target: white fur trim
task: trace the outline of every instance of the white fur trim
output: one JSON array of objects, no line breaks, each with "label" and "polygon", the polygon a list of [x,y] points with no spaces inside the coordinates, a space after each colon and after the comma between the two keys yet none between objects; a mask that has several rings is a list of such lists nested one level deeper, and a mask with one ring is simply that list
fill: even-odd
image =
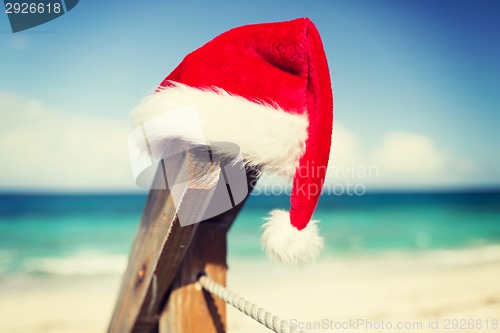
[{"label": "white fur trim", "polygon": [[299,231],[298,229],[291,225],[289,212],[282,210],[274,210],[270,212],[270,216],[264,219],[268,222],[263,225],[264,231],[262,237],[262,244],[268,256],[288,264],[298,266],[310,263],[316,260],[319,256],[323,247],[324,242],[323,238],[319,235],[319,229],[317,225],[318,221],[311,220],[305,228]]},{"label": "white fur trim", "polygon": [[[198,112],[206,141],[210,144],[229,142],[238,145],[245,162],[251,165],[258,166],[264,171],[269,171],[277,173],[291,179],[305,150],[305,143],[307,136],[308,121],[305,110],[294,110],[298,113],[286,112],[278,107],[232,95],[220,89],[198,89],[176,83],[174,86],[166,88],[146,98],[132,113],[137,124],[141,124],[159,115],[166,115],[171,111],[190,105],[194,105]],[[182,126],[178,126],[169,133],[157,133],[148,140],[161,140],[171,137],[179,137],[190,141],[189,132],[190,124],[187,120]],[[224,148],[215,146],[215,150],[224,153]]]}]

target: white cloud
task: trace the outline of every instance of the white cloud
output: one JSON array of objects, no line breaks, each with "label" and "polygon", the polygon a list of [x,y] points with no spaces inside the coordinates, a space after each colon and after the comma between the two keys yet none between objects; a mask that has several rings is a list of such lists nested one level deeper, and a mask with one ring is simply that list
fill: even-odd
[{"label": "white cloud", "polygon": [[18,50],[24,50],[29,48],[30,44],[28,37],[24,35],[16,34],[11,34],[11,39],[9,44],[10,48]]},{"label": "white cloud", "polygon": [[356,162],[362,160],[361,141],[359,136],[352,131],[348,129],[340,123],[336,123],[334,128],[334,132],[332,138],[332,147],[330,155],[330,164],[345,165],[349,165]]},{"label": "white cloud", "polygon": [[373,164],[368,157],[368,150],[364,147],[362,138],[357,134],[340,123],[336,123],[333,136],[326,181],[326,184],[342,186],[346,188],[352,186],[349,184],[364,184],[378,181],[379,175],[379,171],[378,166]]},{"label": "white cloud", "polygon": [[47,107],[39,101],[28,99],[15,94],[0,92],[0,188],[53,189],[76,190],[111,189],[136,189],[131,173],[128,158],[127,138],[129,131],[129,123],[126,116],[121,119],[117,119],[58,111]]},{"label": "white cloud", "polygon": [[418,133],[411,133],[400,131],[393,131],[385,134],[379,146],[375,149],[373,157],[375,163],[388,175],[394,176],[423,177],[430,177],[445,172],[447,164],[451,161],[448,153],[439,150],[436,146],[435,142],[430,138]]},{"label": "white cloud", "polygon": [[336,125],[328,179],[330,183],[342,183],[361,184],[371,187],[379,188],[388,187],[434,187],[454,185],[464,185],[470,180],[472,171],[475,167],[471,161],[459,158],[452,153],[439,147],[437,143],[432,138],[419,133],[396,130],[385,133],[379,142],[371,142],[363,141],[361,136],[340,125]]},{"label": "white cloud", "polygon": [[[377,142],[368,142],[361,136],[338,122],[335,126],[325,188],[330,185],[330,189],[339,192],[353,190],[355,186],[359,184],[366,188],[423,187],[434,187],[467,184],[474,169],[474,163],[466,160],[461,160],[449,152],[439,148],[433,139],[420,133],[400,131],[391,131],[387,133]],[[283,186],[288,183],[276,176],[265,175],[259,183],[262,187]]]},{"label": "white cloud", "polygon": [[[130,123],[126,111],[120,119],[92,115],[64,112],[50,108],[39,101],[25,98],[15,94],[0,92],[0,189],[53,189],[72,190],[117,189],[136,190],[128,159],[127,139],[130,129]],[[441,149],[433,139],[420,133],[393,131],[386,133],[379,142],[366,142],[362,136],[338,123],[335,128],[327,180],[327,184],[362,184],[368,187],[412,187],[474,184],[474,175],[481,175],[476,163],[458,158],[448,151]],[[285,186],[287,182],[275,176],[267,175],[258,184]]]}]

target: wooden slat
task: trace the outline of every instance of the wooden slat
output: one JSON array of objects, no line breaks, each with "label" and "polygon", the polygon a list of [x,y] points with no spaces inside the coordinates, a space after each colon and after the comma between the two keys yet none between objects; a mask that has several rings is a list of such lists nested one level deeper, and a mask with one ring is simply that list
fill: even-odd
[{"label": "wooden slat", "polygon": [[220,299],[203,290],[196,282],[199,274],[203,272],[216,282],[226,286],[226,272],[227,268],[226,259],[226,236],[229,224],[202,222],[199,226],[174,282],[165,307],[160,317],[159,328],[159,333],[190,333],[194,332],[213,333],[226,332],[226,304]]},{"label": "wooden slat", "polygon": [[[150,332],[157,332],[159,315],[172,289],[173,282],[176,277],[187,250],[200,224],[196,223],[182,227],[176,217],[176,209],[173,198],[177,198],[176,203],[183,196],[180,209],[189,210],[189,214],[194,219],[202,216],[207,205],[206,201],[211,197],[205,194],[211,190],[211,186],[206,186],[197,182],[189,181],[189,175],[193,173],[193,163],[201,162],[197,157],[180,156],[177,163],[180,167],[175,170],[170,169],[166,171],[170,173],[168,179],[175,179],[175,184],[185,185],[174,188],[172,193],[168,190],[151,190],[148,197],[137,234],[133,245],[117,302],[108,330],[109,333]],[[222,223],[227,230],[241,208],[243,203],[230,210],[204,223]],[[247,174],[248,183],[253,185],[255,178],[254,174]],[[159,168],[157,177],[163,177],[166,169]]]},{"label": "wooden slat", "polygon": [[190,151],[186,148],[186,152],[172,157],[169,162],[172,167],[166,170],[163,161],[157,171],[155,183],[171,181],[170,185],[177,184],[170,190],[151,190],[149,194],[130,256],[128,266],[123,279],[121,289],[109,328],[107,332],[131,332],[150,331],[156,327],[157,307],[159,302],[158,295],[163,295],[175,276],[181,261],[198,225],[194,224],[181,227],[176,216],[176,208],[173,197],[177,198],[176,203],[187,193],[190,200],[197,200],[200,204],[189,211],[193,219],[203,215],[205,206],[203,194],[210,190],[210,185],[204,190],[197,190],[193,193],[189,193],[189,181],[190,167],[194,162]]}]

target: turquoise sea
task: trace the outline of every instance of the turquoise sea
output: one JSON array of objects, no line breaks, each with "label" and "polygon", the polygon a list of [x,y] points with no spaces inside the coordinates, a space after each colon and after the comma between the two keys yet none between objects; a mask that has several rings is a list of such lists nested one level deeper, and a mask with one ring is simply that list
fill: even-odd
[{"label": "turquoise sea", "polygon": [[[412,193],[368,193],[362,196],[325,196],[321,198],[315,217],[321,221],[320,228],[326,244],[324,257],[350,257],[400,253],[440,253],[444,251],[461,253],[478,249],[491,249],[467,260],[500,260],[500,191],[485,191],[424,192]],[[1,194],[0,199],[0,279],[14,275],[55,276],[115,274],[122,272],[147,196],[136,194],[74,195],[40,194]],[[288,196],[251,196],[229,233],[229,257],[234,258],[266,260],[260,245],[262,219],[272,208],[288,208]]]}]

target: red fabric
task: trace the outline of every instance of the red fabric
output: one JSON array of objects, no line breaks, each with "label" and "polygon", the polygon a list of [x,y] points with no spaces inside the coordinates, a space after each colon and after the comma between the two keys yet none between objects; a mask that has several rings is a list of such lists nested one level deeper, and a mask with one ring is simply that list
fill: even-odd
[{"label": "red fabric", "polygon": [[309,120],[308,136],[305,153],[300,161],[300,170],[294,178],[291,200],[291,223],[300,230],[306,226],[312,216],[321,192],[329,156],[333,118],[333,100],[328,65],[319,34],[313,23],[307,17],[285,22],[259,24],[243,26],[227,31],[185,57],[183,61],[165,79],[159,86],[168,86],[170,80],[198,88],[219,87],[229,92],[249,99],[275,103],[288,112],[293,113],[307,112]]},{"label": "red fabric", "polygon": [[[300,230],[304,228],[311,219],[320,196],[326,174],[330,151],[333,121],[333,98],[329,70],[321,39],[316,27],[309,21],[306,28],[306,48],[308,52],[308,83],[306,95],[308,114],[309,118],[308,137],[306,141],[306,150],[300,161],[299,172],[295,173],[291,198],[291,208],[290,215],[292,224]],[[309,171],[305,176],[303,169]]]}]

